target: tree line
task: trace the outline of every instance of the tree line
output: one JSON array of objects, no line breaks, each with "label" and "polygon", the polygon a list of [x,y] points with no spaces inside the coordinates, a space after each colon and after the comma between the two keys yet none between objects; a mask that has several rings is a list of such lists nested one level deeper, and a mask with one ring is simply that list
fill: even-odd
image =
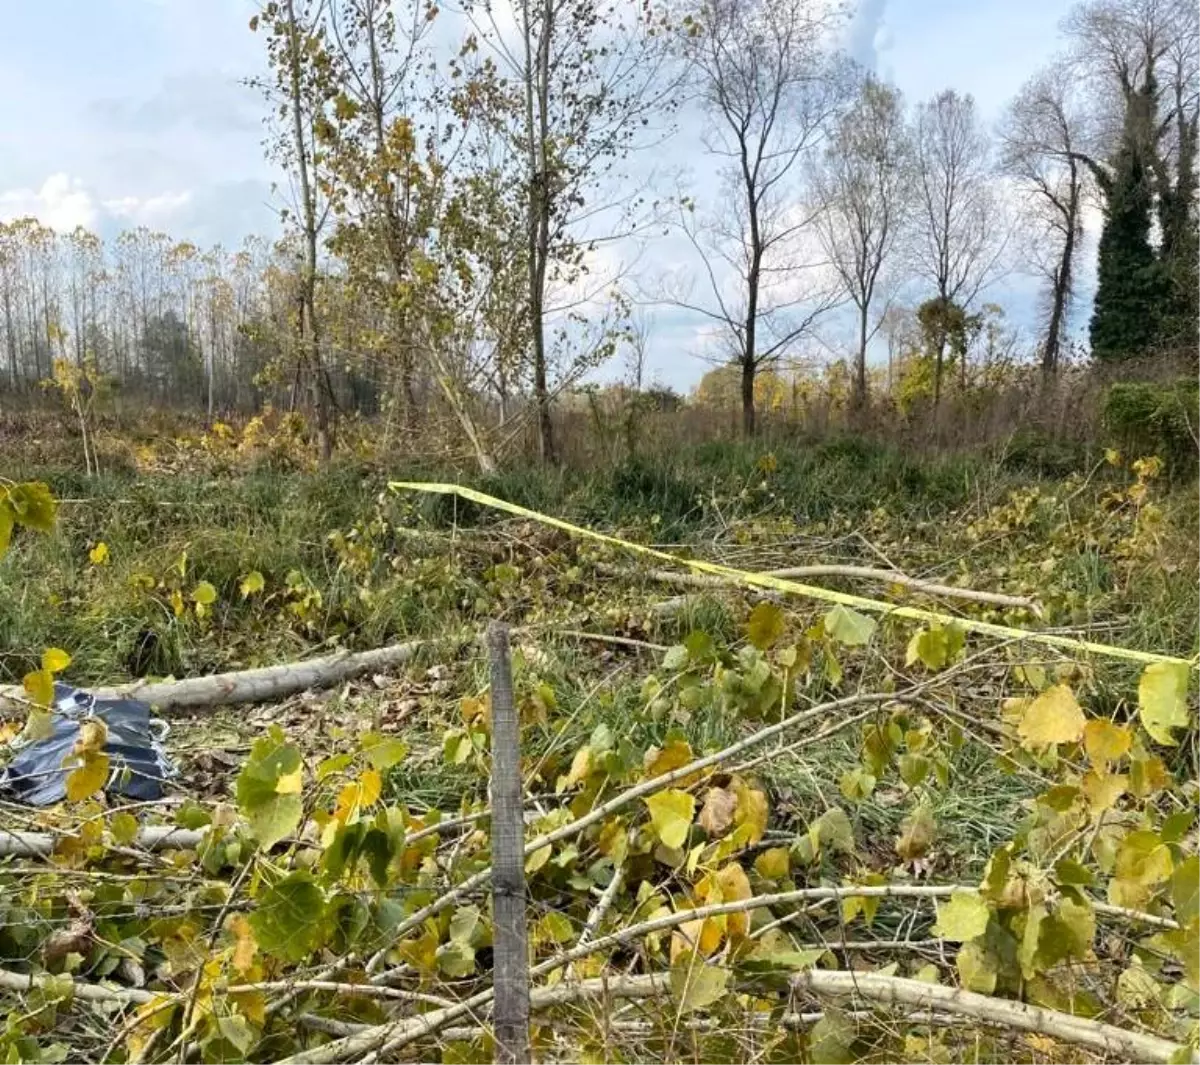
[{"label": "tree line", "polygon": [[[249,239],[241,250],[203,249],[139,228],[106,244],[82,229],[59,235],[30,218],[0,226],[0,313],[6,388],[17,391],[52,375],[56,359],[75,366],[89,388],[111,380],[138,394],[215,409],[253,409],[267,398],[310,410],[322,456],[331,453],[341,410],[379,411],[413,434],[434,405],[448,413],[485,470],[528,423],[546,460],[557,455],[552,407],[560,395],[623,350],[642,388],[648,306],[681,308],[707,323],[707,351],[736,379],[744,432],[755,433],[762,390],[755,382],[839,334],[852,409],[866,410],[880,375],[869,371],[871,345],[901,335],[931,405],[966,378],[967,348],[996,332],[986,290],[1013,270],[1040,278],[1043,311],[1031,355],[1051,379],[1064,359],[1088,211],[1102,215],[1095,300],[1087,330],[1091,357],[1110,362],[1196,352],[1198,269],[1196,144],[1200,102],[1197,11],[1183,0],[1081,0],[1062,25],[1061,50],[1021,88],[994,129],[984,125],[970,96],[948,89],[914,105],[840,50],[846,12],[816,0],[717,0],[632,4],[614,0],[469,0],[448,14],[428,0],[270,0],[250,22],[265,47],[268,74],[254,82],[270,108],[268,151],[286,177],[281,240]],[[700,190],[651,162],[690,152],[720,181]],[[656,269],[669,239],[690,249],[686,269]],[[606,270],[607,251],[636,249],[646,267]]]}]

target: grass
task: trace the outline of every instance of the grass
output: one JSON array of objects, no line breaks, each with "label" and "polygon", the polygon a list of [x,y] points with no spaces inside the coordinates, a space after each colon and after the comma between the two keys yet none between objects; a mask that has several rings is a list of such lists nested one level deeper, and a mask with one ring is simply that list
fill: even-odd
[{"label": "grass", "polygon": [[[44,478],[63,501],[57,530],[46,536],[20,535],[0,567],[0,677],[18,681],[46,646],[64,646],[75,656],[75,679],[113,681],[140,674],[193,673],[286,659],[332,643],[364,647],[477,622],[496,603],[518,613],[538,606],[513,588],[498,592],[487,575],[495,564],[512,562],[526,583],[531,573],[523,526],[514,540],[496,514],[454,497],[389,494],[387,479],[454,479],[454,472],[427,468],[381,471],[345,461],[318,473],[259,470],[216,475],[202,468],[169,474],[118,472],[89,480],[74,469],[16,468],[11,476]],[[676,543],[719,559],[737,551],[740,566],[834,559],[878,565],[880,554],[913,573],[1024,592],[1053,602],[1056,625],[1100,624],[1099,637],[1148,649],[1192,654],[1196,643],[1195,493],[1155,489],[1162,517],[1145,558],[1136,558],[1100,502],[1123,477],[1109,469],[1048,478],[967,455],[920,462],[863,439],[839,438],[818,445],[779,447],[769,453],[748,444],[709,444],[674,459],[635,459],[591,472],[524,466],[467,482],[513,502],[643,540]],[[185,600],[200,579],[216,587],[219,599],[210,619],[176,618],[168,600],[176,587]],[[533,532],[557,575],[577,562],[577,545]],[[1013,517],[1008,494],[1033,491],[1057,500]],[[253,569],[264,575],[266,595],[243,602],[238,584]],[[990,523],[978,544],[963,543],[964,528],[981,519]],[[110,551],[106,566],[90,565],[88,549],[102,540]],[[464,530],[447,551],[438,536]],[[572,595],[584,601],[594,589],[580,587]],[[727,634],[729,617],[710,620]]]}]

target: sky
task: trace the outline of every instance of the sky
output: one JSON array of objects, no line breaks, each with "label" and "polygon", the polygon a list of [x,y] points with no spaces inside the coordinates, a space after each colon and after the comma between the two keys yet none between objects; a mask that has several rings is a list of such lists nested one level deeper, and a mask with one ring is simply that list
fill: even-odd
[{"label": "sky", "polygon": [[[263,70],[263,42],[247,26],[258,5],[250,0],[26,0],[5,6],[5,32],[0,38],[0,221],[29,214],[64,232],[82,224],[108,238],[126,227],[145,225],[200,244],[236,247],[247,234],[274,234],[283,197],[273,186],[279,175],[263,154],[265,104],[243,81]],[[1070,5],[1068,0],[860,0],[845,41],[853,57],[896,86],[911,104],[948,87],[974,95],[983,120],[994,123],[1021,84],[1060,48],[1058,28]],[[684,391],[706,370],[704,324],[684,311],[650,309],[649,377]],[[1009,276],[985,296],[1007,307],[1015,324],[1032,324],[1037,292],[1030,278]],[[671,146],[671,158],[693,174],[708,169],[700,144],[683,130]]]}]

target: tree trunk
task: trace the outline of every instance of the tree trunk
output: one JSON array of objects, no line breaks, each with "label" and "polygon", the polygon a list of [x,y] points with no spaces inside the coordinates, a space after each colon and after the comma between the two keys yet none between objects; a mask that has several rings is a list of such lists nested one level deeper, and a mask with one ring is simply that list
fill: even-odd
[{"label": "tree trunk", "polygon": [[860,308],[859,335],[859,342],[855,370],[855,387],[854,406],[857,411],[861,411],[865,409],[867,401],[866,355],[868,342],[868,321],[869,307],[865,302]]},{"label": "tree trunk", "polygon": [[299,32],[295,16],[293,0],[286,0],[289,40],[290,100],[300,189],[304,246],[300,292],[299,339],[302,358],[306,361],[310,376],[310,397],[317,421],[317,448],[320,461],[325,464],[331,458],[333,445],[328,391],[321,361],[320,344],[315,311],[315,286],[317,262],[317,228],[315,195],[310,179],[303,120]]},{"label": "tree trunk", "polygon": [[1070,160],[1071,176],[1065,222],[1066,233],[1059,264],[1054,277],[1051,312],[1043,348],[1042,365],[1043,379],[1047,381],[1056,375],[1058,368],[1062,326],[1071,290],[1078,210],[1079,190],[1075,160]]},{"label": "tree trunk", "polygon": [[6,342],[9,366],[10,385],[15,392],[18,385],[18,369],[16,337],[12,317],[11,294],[6,286],[4,294],[4,303]]},{"label": "tree trunk", "polygon": [[525,79],[525,103],[528,146],[529,209],[528,228],[529,258],[529,293],[534,369],[534,397],[536,406],[540,457],[546,462],[554,462],[557,456],[550,408],[544,322],[545,283],[549,254],[550,209],[546,149],[549,140],[548,85],[550,70],[550,41],[553,30],[554,0],[545,0],[540,35],[534,56],[529,8],[530,0],[525,0],[524,9]]},{"label": "tree trunk", "polygon": [[742,435],[748,439],[754,437],[757,431],[754,390],[756,371],[756,365],[753,358],[743,358],[741,365]]}]

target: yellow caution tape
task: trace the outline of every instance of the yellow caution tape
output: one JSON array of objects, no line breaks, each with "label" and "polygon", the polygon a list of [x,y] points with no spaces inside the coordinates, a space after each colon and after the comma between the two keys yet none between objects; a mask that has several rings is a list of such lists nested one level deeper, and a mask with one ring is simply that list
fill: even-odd
[{"label": "yellow caution tape", "polygon": [[1072,637],[1026,630],[877,600],[700,560],[681,558],[661,550],[638,544],[565,521],[463,486],[448,483],[390,482],[390,489],[457,496],[497,510],[505,511],[570,533],[671,563],[682,564],[695,571],[721,577],[740,584],[842,605],[875,613],[941,625],[956,624],[969,631],[1009,640],[1020,640],[1068,650],[1145,663],[1162,662],[1195,666],[1194,662],[1171,656],[1082,640]]}]

